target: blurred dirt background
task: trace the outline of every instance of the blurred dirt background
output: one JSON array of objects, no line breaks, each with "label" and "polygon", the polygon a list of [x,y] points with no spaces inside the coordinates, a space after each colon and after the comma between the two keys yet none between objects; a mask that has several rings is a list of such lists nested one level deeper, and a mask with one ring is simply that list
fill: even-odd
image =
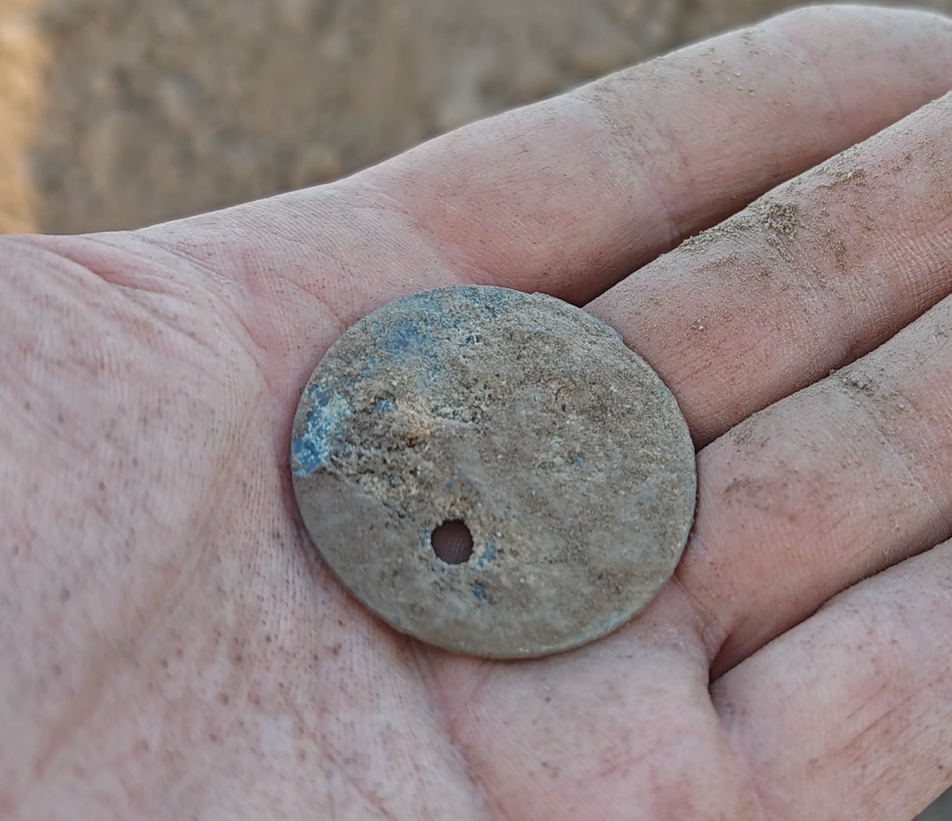
[{"label": "blurred dirt background", "polygon": [[[503,108],[527,102],[724,29],[749,23],[794,4],[779,0],[401,0],[0,0],[0,231],[76,232],[135,227],[328,180],[378,161],[428,137]],[[921,819],[952,821],[952,796],[947,796]],[[952,0],[919,3],[952,13]]]},{"label": "blurred dirt background", "polygon": [[[742,25],[793,4],[781,0],[383,0],[0,0],[0,231],[74,232],[134,227],[324,181],[379,160],[432,135],[506,107],[530,101],[725,28]],[[932,0],[935,7],[952,11],[952,0]]]}]

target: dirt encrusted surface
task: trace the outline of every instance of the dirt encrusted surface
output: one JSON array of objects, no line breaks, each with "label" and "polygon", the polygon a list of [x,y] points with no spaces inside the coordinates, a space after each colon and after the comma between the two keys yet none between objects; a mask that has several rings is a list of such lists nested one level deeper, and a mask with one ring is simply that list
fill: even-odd
[{"label": "dirt encrusted surface", "polygon": [[[696,494],[694,445],[674,398],[650,368],[625,346],[617,333],[588,314],[551,297],[490,287],[460,286],[418,294],[390,304],[357,323],[334,344],[307,385],[294,422],[291,444],[294,486],[303,519],[329,566],[355,595],[397,629],[454,651],[499,658],[532,657],[579,646],[616,628],[646,606],[674,570],[692,525]],[[471,534],[474,549],[468,560],[451,565],[438,558],[431,533],[449,521],[461,522]]]}]

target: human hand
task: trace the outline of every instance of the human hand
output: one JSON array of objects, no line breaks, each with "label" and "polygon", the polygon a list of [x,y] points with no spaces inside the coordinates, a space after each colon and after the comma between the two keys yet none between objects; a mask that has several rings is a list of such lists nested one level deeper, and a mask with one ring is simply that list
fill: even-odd
[{"label": "human hand", "polygon": [[[952,534],[952,303],[952,96],[925,106],[952,87],[952,22],[922,13],[839,7],[797,12],[639,66],[563,97],[476,124],[339,183],[129,234],[2,239],[0,358],[0,818],[52,818],[734,819],[908,819],[952,780],[952,547],[941,542]],[[502,663],[457,657],[399,636],[360,608],[328,575],[300,527],[287,473],[290,422],[300,390],[321,355],[344,329],[377,306],[413,291],[462,281],[541,290],[590,307],[656,368],[679,399],[700,451],[697,524],[677,574],[646,611],[614,635],[574,652],[533,662]]]}]

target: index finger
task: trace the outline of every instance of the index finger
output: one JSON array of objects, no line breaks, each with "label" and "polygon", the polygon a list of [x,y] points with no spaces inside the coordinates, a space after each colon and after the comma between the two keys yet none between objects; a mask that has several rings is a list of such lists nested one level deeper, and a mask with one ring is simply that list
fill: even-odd
[{"label": "index finger", "polygon": [[604,78],[567,95],[480,122],[406,154],[367,173],[366,178],[395,198],[440,245],[450,250],[452,264],[468,276],[519,289],[545,291],[575,302],[587,301],[680,240],[738,210],[770,188],[889,125],[952,87],[952,25],[941,17],[920,12],[834,6],[787,13],[755,27],[730,33]]}]

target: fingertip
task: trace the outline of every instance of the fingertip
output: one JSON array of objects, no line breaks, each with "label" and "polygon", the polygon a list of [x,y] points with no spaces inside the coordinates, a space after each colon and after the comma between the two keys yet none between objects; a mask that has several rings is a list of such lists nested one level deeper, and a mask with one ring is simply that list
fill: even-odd
[{"label": "fingertip", "polygon": [[[851,5],[826,5],[800,8],[785,12],[767,21],[765,26],[802,53],[821,75],[846,129],[868,132],[871,124],[877,131],[952,89],[952,19],[942,14],[918,9]],[[861,93],[857,80],[878,94]]]}]

